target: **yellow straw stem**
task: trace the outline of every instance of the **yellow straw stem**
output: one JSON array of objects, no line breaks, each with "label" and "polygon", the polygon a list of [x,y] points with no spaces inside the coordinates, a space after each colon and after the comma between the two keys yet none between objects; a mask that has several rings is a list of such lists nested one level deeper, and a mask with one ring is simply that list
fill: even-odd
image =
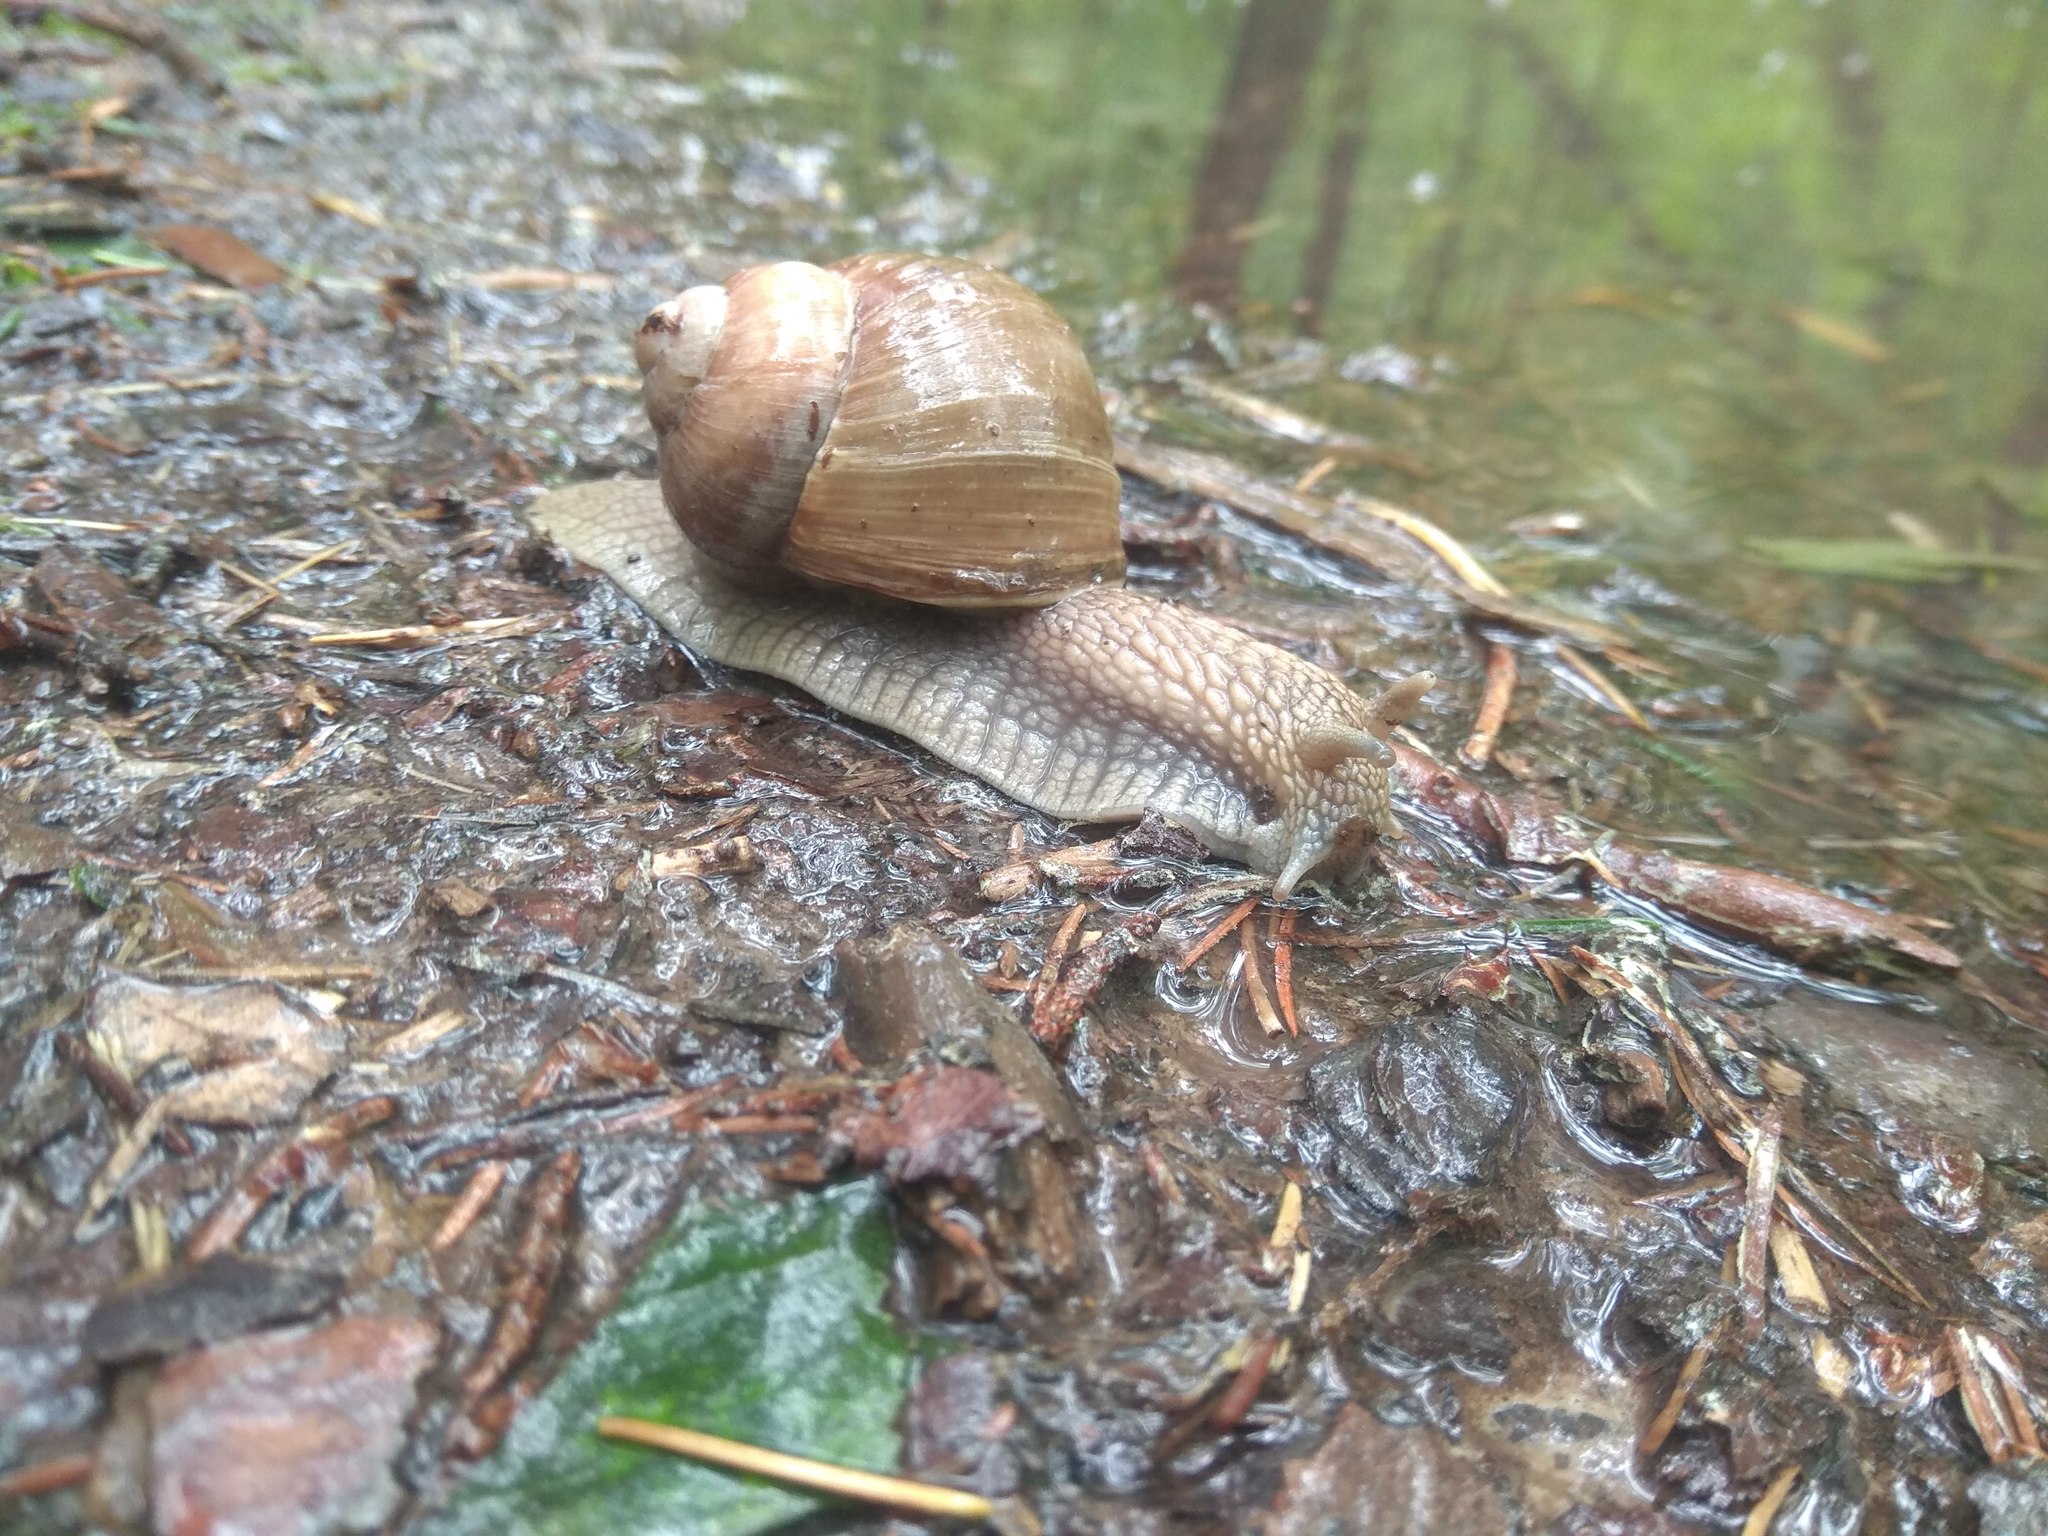
[{"label": "yellow straw stem", "polygon": [[700,1432],[629,1417],[609,1416],[598,1421],[598,1434],[609,1438],[629,1441],[833,1495],[930,1515],[968,1519],[988,1519],[995,1509],[989,1500],[973,1493],[848,1468],[762,1448]]}]

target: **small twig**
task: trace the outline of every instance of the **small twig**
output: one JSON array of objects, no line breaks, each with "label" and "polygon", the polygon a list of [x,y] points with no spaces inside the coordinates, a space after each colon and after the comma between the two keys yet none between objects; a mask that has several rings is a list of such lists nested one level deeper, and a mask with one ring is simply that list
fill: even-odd
[{"label": "small twig", "polygon": [[1560,644],[1555,647],[1557,657],[1592,687],[1607,704],[1645,734],[1655,734],[1654,729],[1634,703],[1594,664],[1571,646]]},{"label": "small twig", "polygon": [[1287,1296],[1287,1311],[1289,1316],[1300,1316],[1306,1298],[1312,1266],[1312,1253],[1306,1246],[1297,1249],[1294,1255]]},{"label": "small twig", "polygon": [[53,286],[60,292],[75,292],[82,289],[111,282],[148,278],[166,275],[173,269],[164,265],[124,265],[59,277]]},{"label": "small twig", "polygon": [[567,982],[592,995],[600,997],[633,1013],[652,1013],[659,1017],[688,1021],[687,1011],[679,1005],[604,977],[552,963],[544,963],[537,968],[539,973]]},{"label": "small twig", "polygon": [[767,1134],[798,1134],[815,1132],[820,1124],[814,1116],[795,1115],[749,1114],[709,1118],[699,1121],[694,1128],[716,1135]]},{"label": "small twig", "polygon": [[1767,1260],[1783,1130],[1783,1107],[1774,1099],[1763,1109],[1752,1137],[1747,1175],[1744,1222],[1738,1239],[1738,1273],[1741,1281],[1745,1339],[1753,1340],[1761,1334],[1768,1312]]},{"label": "small twig", "polygon": [[96,1459],[89,1453],[73,1453],[20,1467],[0,1477],[0,1499],[33,1497],[84,1484],[91,1476]]},{"label": "small twig", "polygon": [[284,784],[317,760],[342,746],[358,730],[358,723],[337,723],[321,728],[282,765],[257,781],[260,787],[270,788]]},{"label": "small twig", "polygon": [[1283,908],[1272,916],[1270,933],[1273,941],[1273,961],[1275,998],[1290,1035],[1298,1038],[1300,1031],[1295,1005],[1292,976],[1292,940],[1297,919],[1297,912],[1291,908]]},{"label": "small twig", "polygon": [[1506,596],[1510,591],[1453,536],[1429,519],[1387,502],[1345,493],[1336,498],[1337,505],[1393,527],[1425,546],[1462,582],[1480,592]]},{"label": "small twig", "polygon": [[1675,1426],[1693,1387],[1713,1353],[1725,1322],[1725,1317],[1708,1330],[1690,1351],[1663,1406],[1638,1440],[1638,1459],[1647,1459],[1659,1450]]},{"label": "small twig", "polygon": [[125,446],[97,430],[81,416],[73,419],[72,428],[79,437],[94,447],[123,458],[139,457],[150,452],[153,445],[147,443],[137,446]]},{"label": "small twig", "polygon": [[839,1466],[694,1431],[633,1418],[612,1416],[600,1419],[596,1429],[600,1435],[675,1453],[741,1472],[766,1477],[832,1495],[943,1518],[987,1519],[996,1509],[990,1500],[969,1492]]},{"label": "small twig", "polygon": [[446,1214],[429,1241],[430,1250],[440,1252],[452,1247],[470,1228],[489,1206],[503,1184],[509,1169],[509,1163],[493,1159],[482,1164],[473,1171],[461,1194]]},{"label": "small twig", "polygon": [[1284,1186],[1274,1226],[1268,1241],[1269,1248],[1278,1251],[1291,1246],[1298,1236],[1302,1215],[1302,1199],[1300,1186],[1289,1178]]},{"label": "small twig", "polygon": [[568,1250],[567,1230],[582,1172],[582,1153],[574,1147],[565,1147],[539,1172],[529,1190],[524,1221],[510,1252],[503,1279],[502,1298],[487,1339],[461,1379],[465,1405],[472,1413],[524,1360],[538,1334],[542,1315]]},{"label": "small twig", "polygon": [[1245,1417],[1264,1385],[1280,1341],[1278,1334],[1262,1330],[1253,1340],[1241,1368],[1208,1416],[1208,1421],[1214,1428],[1226,1430],[1236,1427]]},{"label": "small twig", "polygon": [[397,1112],[397,1102],[389,1096],[379,1095],[355,1101],[268,1153],[218,1201],[199,1227],[188,1238],[184,1255],[194,1263],[233,1249],[259,1213],[276,1195],[332,1186],[342,1181],[353,1159],[351,1140],[359,1132],[381,1123]]},{"label": "small twig", "polygon": [[1193,909],[1239,898],[1250,892],[1262,895],[1270,891],[1272,880],[1270,876],[1247,875],[1210,882],[1171,898],[1155,909],[1160,918],[1165,919]]},{"label": "small twig", "polygon": [[1944,1329],[1944,1343],[1951,1362],[1964,1411],[1993,1465],[2019,1458],[2038,1458],[2041,1447],[2018,1368],[2001,1340],[1983,1330],[1950,1325]]},{"label": "small twig", "polygon": [[1031,1032],[1043,1044],[1056,1049],[1062,1046],[1084,1011],[1090,1006],[1117,966],[1140,951],[1157,931],[1157,918],[1142,911],[1104,934],[1064,968],[1057,981],[1036,996],[1031,1015]]},{"label": "small twig", "polygon": [[[76,1068],[121,1117],[131,1123],[140,1118],[147,1108],[149,1098],[117,1068],[103,1057],[85,1039],[59,1032],[53,1040],[57,1053]],[[182,1127],[167,1123],[158,1134],[172,1154],[182,1157],[193,1155],[195,1145]]]},{"label": "small twig", "polygon": [[1275,1007],[1260,968],[1256,924],[1242,923],[1239,928],[1247,990],[1255,1013],[1264,1032],[1269,1036],[1281,1035],[1285,1028]]},{"label": "small twig", "polygon": [[123,533],[143,531],[148,525],[140,522],[111,522],[69,518],[32,516],[8,513],[0,515],[0,522],[31,527],[64,528],[78,531]]},{"label": "small twig", "polygon": [[1517,657],[1513,648],[1499,640],[1488,644],[1484,690],[1471,732],[1459,753],[1462,760],[1471,768],[1483,768],[1491,759],[1511,704],[1518,673]]},{"label": "small twig", "polygon": [[1262,897],[1255,895],[1247,898],[1234,907],[1191,948],[1177,962],[1178,970],[1189,970],[1212,948],[1237,928],[1259,903]]},{"label": "small twig", "polygon": [[[280,585],[328,561],[353,551],[357,542],[354,538],[349,538],[317,551],[267,579],[244,577],[260,589],[257,594],[219,620],[222,631],[230,631],[281,596]],[[223,562],[223,567],[240,576],[244,574]]]},{"label": "small twig", "polygon": [[564,613],[552,612],[540,614],[498,617],[465,621],[449,625],[418,624],[354,631],[327,632],[303,636],[303,643],[312,646],[360,646],[376,648],[396,648],[466,639],[477,640],[523,637],[541,632],[564,621]]},{"label": "small twig", "polygon": [[1081,924],[1091,909],[1091,903],[1083,901],[1075,904],[1066,915],[1047,948],[1039,971],[1027,1001],[1027,1013],[1035,1017],[1058,982],[1060,971],[1074,942]]},{"label": "small twig", "polygon": [[1774,1479],[1747,1518],[1742,1529],[1742,1536],[1765,1536],[1802,1469],[1795,1464],[1783,1469]]}]

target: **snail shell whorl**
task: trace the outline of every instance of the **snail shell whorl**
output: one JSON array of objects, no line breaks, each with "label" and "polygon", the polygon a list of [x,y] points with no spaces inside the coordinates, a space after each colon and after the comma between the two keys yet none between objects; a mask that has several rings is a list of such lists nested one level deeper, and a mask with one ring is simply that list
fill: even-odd
[{"label": "snail shell whorl", "polygon": [[792,514],[803,494],[807,476],[835,415],[852,342],[854,296],[839,275],[804,263],[778,263],[744,270],[722,289],[692,289],[647,317],[635,345],[646,371],[645,400],[659,440],[660,479],[667,505],[692,541],[728,578],[756,587],[791,584],[778,559]]},{"label": "snail shell whorl", "polygon": [[712,564],[731,579],[755,587],[787,584],[792,577],[950,607],[1041,606],[1089,586],[1120,581],[1123,567],[1109,429],[1092,376],[1076,339],[1048,304],[1006,276],[958,260],[895,255],[856,257],[826,269],[789,262],[747,269],[719,288],[693,288],[650,314],[636,341],[650,419],[659,438],[662,488],[672,515]]}]

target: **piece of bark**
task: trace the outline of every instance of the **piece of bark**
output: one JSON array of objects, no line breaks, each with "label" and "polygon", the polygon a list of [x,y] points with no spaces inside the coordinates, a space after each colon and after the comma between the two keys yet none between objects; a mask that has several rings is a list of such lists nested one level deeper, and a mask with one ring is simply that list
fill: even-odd
[{"label": "piece of bark", "polygon": [[135,1288],[107,1296],[91,1311],[81,1339],[88,1357],[103,1365],[180,1352],[198,1344],[219,1342],[277,1322],[300,1319],[324,1307],[340,1293],[346,1276],[335,1270],[288,1266],[220,1253],[202,1263],[168,1271]]},{"label": "piece of bark", "polygon": [[899,1064],[924,1047],[980,1046],[1010,1091],[1035,1109],[1055,1143],[1079,1142],[1084,1131],[1071,1097],[1052,1065],[1016,1018],[981,987],[956,951],[923,926],[905,921],[881,938],[843,942],[838,949],[838,995],[847,1016],[846,1042],[870,1067]]},{"label": "piece of bark", "polygon": [[939,1066],[919,1069],[895,1085],[879,1108],[859,1114],[850,1128],[854,1159],[863,1167],[883,1167],[892,1183],[907,1184],[933,1179],[962,1189],[993,1186],[993,1157],[1043,1128],[1035,1113],[1012,1098],[998,1075],[969,1068]]},{"label": "piece of bark", "polygon": [[163,1368],[149,1393],[149,1413],[153,1434],[152,1511],[158,1532],[243,1531],[315,1536],[378,1529],[396,1511],[401,1494],[391,1469],[403,1446],[418,1379],[432,1359],[439,1338],[435,1326],[419,1319],[363,1315],[319,1327],[259,1334],[178,1357]]}]

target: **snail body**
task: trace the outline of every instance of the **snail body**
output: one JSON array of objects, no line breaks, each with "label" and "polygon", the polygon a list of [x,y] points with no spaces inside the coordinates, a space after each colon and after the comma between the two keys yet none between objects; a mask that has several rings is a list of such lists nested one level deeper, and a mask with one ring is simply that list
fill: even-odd
[{"label": "snail body", "polygon": [[1368,702],[1323,669],[1208,617],[1122,588],[1116,481],[1100,399],[1076,341],[1050,308],[1013,281],[963,262],[868,256],[828,269],[749,268],[719,290],[692,289],[651,315],[636,344],[661,455],[662,482],[599,481],[547,493],[528,519],[574,557],[603,571],[692,653],[793,683],[841,712],[895,731],[1023,802],[1066,819],[1115,822],[1155,811],[1193,832],[1214,852],[1271,875],[1280,898],[1312,871],[1343,885],[1365,873],[1375,838],[1399,835],[1389,803],[1387,737],[1434,680],[1424,672]]}]

